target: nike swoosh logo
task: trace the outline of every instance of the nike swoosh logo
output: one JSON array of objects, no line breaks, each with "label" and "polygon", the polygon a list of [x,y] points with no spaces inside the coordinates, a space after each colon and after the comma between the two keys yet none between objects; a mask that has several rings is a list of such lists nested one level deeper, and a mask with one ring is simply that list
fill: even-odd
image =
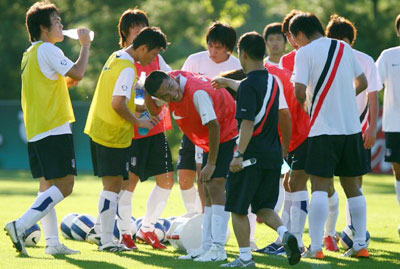
[{"label": "nike swoosh logo", "polygon": [[150,237],[149,240],[151,243],[152,246],[155,242],[155,240],[152,240]]},{"label": "nike swoosh logo", "polygon": [[176,120],[181,120],[185,117],[183,117],[175,115],[175,111],[172,112],[172,117]]},{"label": "nike swoosh logo", "polygon": [[211,258],[211,261],[216,261],[218,259],[214,258]]},{"label": "nike swoosh logo", "polygon": [[400,64],[392,64],[393,67],[398,66],[400,66]]}]

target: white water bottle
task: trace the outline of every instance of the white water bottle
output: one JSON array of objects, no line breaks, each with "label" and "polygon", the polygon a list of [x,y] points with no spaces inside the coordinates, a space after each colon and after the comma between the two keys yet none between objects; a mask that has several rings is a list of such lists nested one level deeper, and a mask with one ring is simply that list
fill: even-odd
[{"label": "white water bottle", "polygon": [[[79,38],[77,30],[79,29],[70,29],[68,30],[64,30],[62,31],[64,36],[68,36],[70,38],[78,40]],[[92,40],[93,42],[94,36],[94,32],[90,30],[89,34],[91,42]]]}]

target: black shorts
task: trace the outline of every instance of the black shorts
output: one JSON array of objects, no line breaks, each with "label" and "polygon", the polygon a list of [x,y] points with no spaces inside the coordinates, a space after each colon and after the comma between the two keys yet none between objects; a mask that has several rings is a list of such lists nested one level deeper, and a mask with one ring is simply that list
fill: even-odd
[{"label": "black shorts", "polygon": [[95,142],[90,139],[90,143],[92,160],[94,175],[99,177],[110,176],[122,176],[125,181],[129,178],[128,174],[129,166],[129,147],[125,148],[112,148],[101,145]]},{"label": "black shorts", "polygon": [[308,147],[306,165],[305,169],[308,174],[323,177],[330,178],[334,176],[353,177],[362,176],[368,172],[368,161],[367,159],[361,132],[353,135],[323,135],[308,138]]},{"label": "black shorts", "polygon": [[385,162],[391,162],[400,163],[400,132],[385,132],[385,143],[386,147],[385,158]]},{"label": "black shorts", "polygon": [[174,171],[174,167],[172,159],[171,151],[164,133],[161,133],[156,135],[148,137],[133,140],[130,149],[130,161],[129,170],[138,176],[142,182],[147,180],[149,177],[166,173]]},{"label": "black shorts", "polygon": [[43,177],[47,180],[55,179],[64,177],[68,175],[77,175],[76,164],[72,134],[64,134],[62,135],[53,135],[34,142],[28,142],[28,152],[30,167],[33,178]]},{"label": "black shorts", "polygon": [[288,153],[288,164],[291,168],[291,170],[304,170],[305,168],[306,161],[307,157],[307,151],[308,145],[307,138],[305,141],[294,150]]},{"label": "black shorts", "polygon": [[191,170],[196,171],[195,150],[195,146],[193,142],[184,134],[182,138],[181,145],[179,152],[179,157],[177,165],[177,170]]},{"label": "black shorts", "polygon": [[225,210],[231,212],[244,215],[248,215],[248,209],[251,204],[253,214],[262,209],[274,209],[279,195],[280,168],[274,169],[264,169],[256,164],[245,168],[241,171],[237,173],[229,172],[226,187],[226,201]]},{"label": "black shorts", "polygon": [[[211,178],[227,178],[228,173],[230,164],[233,158],[234,149],[236,146],[236,139],[234,139],[227,142],[221,143],[219,147],[218,155],[216,163],[216,168]],[[208,156],[209,153],[204,152],[203,157],[203,162],[202,166],[203,168],[207,164]]]}]

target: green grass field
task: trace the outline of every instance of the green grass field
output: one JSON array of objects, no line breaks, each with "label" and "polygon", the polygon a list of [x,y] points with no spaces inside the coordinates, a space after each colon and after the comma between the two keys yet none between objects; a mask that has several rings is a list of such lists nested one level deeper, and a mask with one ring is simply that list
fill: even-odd
[{"label": "green grass field", "polygon": [[[0,268],[149,268],[216,268],[220,264],[176,260],[180,253],[176,252],[170,245],[166,251],[156,251],[147,245],[138,245],[139,251],[116,254],[98,252],[96,246],[83,242],[60,239],[71,248],[82,250],[80,255],[55,257],[44,254],[45,240],[42,232],[42,238],[37,247],[28,249],[31,258],[21,257],[17,255],[4,231],[0,232]],[[326,259],[322,261],[303,259],[295,268],[337,268],[341,267],[362,268],[400,268],[400,241],[397,229],[400,222],[400,208],[395,197],[393,176],[386,176],[370,175],[365,177],[364,188],[368,204],[368,229],[371,235],[370,252],[371,258],[362,260],[341,257],[342,253],[331,253],[325,251]],[[31,204],[35,198],[38,188],[38,182],[32,179],[29,172],[0,171],[0,228],[4,227],[6,223],[19,217]],[[97,216],[97,209],[98,197],[102,187],[99,179],[89,175],[79,175],[76,180],[74,193],[57,207],[59,222],[67,213],[85,213]],[[154,186],[154,181],[149,181],[139,184],[133,199],[133,214],[136,218],[141,217],[145,214],[147,199]],[[177,182],[171,194],[163,217],[178,216],[185,212]],[[256,254],[254,258],[258,268],[289,268],[286,258]],[[256,238],[259,247],[263,247],[275,239],[276,233],[264,225],[257,224]],[[341,231],[345,224],[345,197],[337,180],[336,184],[340,197],[340,214],[337,229]],[[229,261],[233,260],[238,254],[237,244],[233,234],[227,246]],[[305,240],[306,246],[311,242],[306,229]]]}]

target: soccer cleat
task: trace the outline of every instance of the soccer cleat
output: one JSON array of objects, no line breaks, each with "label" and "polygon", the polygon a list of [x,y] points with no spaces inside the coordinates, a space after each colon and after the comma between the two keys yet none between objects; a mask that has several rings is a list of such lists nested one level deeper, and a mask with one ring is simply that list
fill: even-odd
[{"label": "soccer cleat", "polygon": [[259,249],[255,252],[270,254],[274,254],[275,251],[279,249],[282,245],[279,245],[275,243],[271,243],[271,244],[261,249]]},{"label": "soccer cleat", "polygon": [[202,255],[197,258],[194,259],[194,261],[203,262],[208,262],[223,261],[227,260],[227,255],[224,246],[218,246],[214,244],[213,244],[209,250]]},{"label": "soccer cleat", "polygon": [[250,245],[251,251],[257,251],[259,249],[257,245],[254,241],[250,241]]},{"label": "soccer cleat", "polygon": [[287,254],[284,246],[281,247],[277,249],[279,250],[277,250],[272,254],[276,255],[281,256],[286,256]]},{"label": "soccer cleat", "polygon": [[122,237],[121,244],[122,244],[128,248],[128,249],[132,250],[136,250],[138,249],[131,235],[129,234],[123,234]]},{"label": "soccer cleat", "polygon": [[336,240],[337,239],[332,236],[328,236],[324,238],[324,242],[326,250],[334,252],[338,252],[339,250],[339,248]]},{"label": "soccer cleat", "polygon": [[181,256],[177,258],[183,260],[188,260],[197,258],[206,253],[208,251],[204,250],[201,246],[200,248],[192,250],[193,251],[189,251],[187,255]]},{"label": "soccer cleat", "polygon": [[261,224],[264,223],[263,219],[257,216],[256,221]]},{"label": "soccer cleat", "polygon": [[108,243],[103,245],[100,245],[98,250],[100,251],[111,252],[122,252],[131,250],[129,249],[123,245],[118,243],[114,241],[112,241]]},{"label": "soccer cleat", "polygon": [[160,242],[157,236],[154,231],[149,232],[145,232],[142,230],[140,230],[142,237],[143,241],[144,241],[149,244],[154,248],[152,249],[166,249],[167,247]]},{"label": "soccer cleat", "polygon": [[18,234],[18,232],[16,228],[16,221],[12,221],[7,224],[6,225],[4,229],[5,230],[7,235],[9,236],[13,244],[13,246],[18,252],[23,254],[27,256],[29,256],[27,251],[25,247],[25,242],[24,244],[23,235],[25,234]]},{"label": "soccer cleat", "polygon": [[56,246],[46,246],[45,253],[51,255],[67,255],[80,254],[80,251],[74,250],[73,250],[69,248],[63,244],[60,244]]},{"label": "soccer cleat", "polygon": [[352,248],[349,249],[349,250],[345,252],[342,256],[348,257],[365,258],[369,258],[369,253],[367,249],[368,248],[362,248],[362,249],[357,251]]},{"label": "soccer cleat", "polygon": [[247,261],[242,260],[239,256],[237,259],[232,262],[220,265],[220,267],[255,267],[255,261],[252,259],[251,259]]},{"label": "soccer cleat", "polygon": [[302,258],[310,258],[321,259],[325,259],[325,257],[322,250],[323,249],[319,249],[315,251],[311,251],[311,247],[302,253]]},{"label": "soccer cleat", "polygon": [[284,233],[282,241],[285,251],[286,249],[286,254],[290,265],[294,265],[298,263],[300,261],[301,257],[300,249],[299,249],[297,240],[295,236],[289,232],[288,231]]}]

